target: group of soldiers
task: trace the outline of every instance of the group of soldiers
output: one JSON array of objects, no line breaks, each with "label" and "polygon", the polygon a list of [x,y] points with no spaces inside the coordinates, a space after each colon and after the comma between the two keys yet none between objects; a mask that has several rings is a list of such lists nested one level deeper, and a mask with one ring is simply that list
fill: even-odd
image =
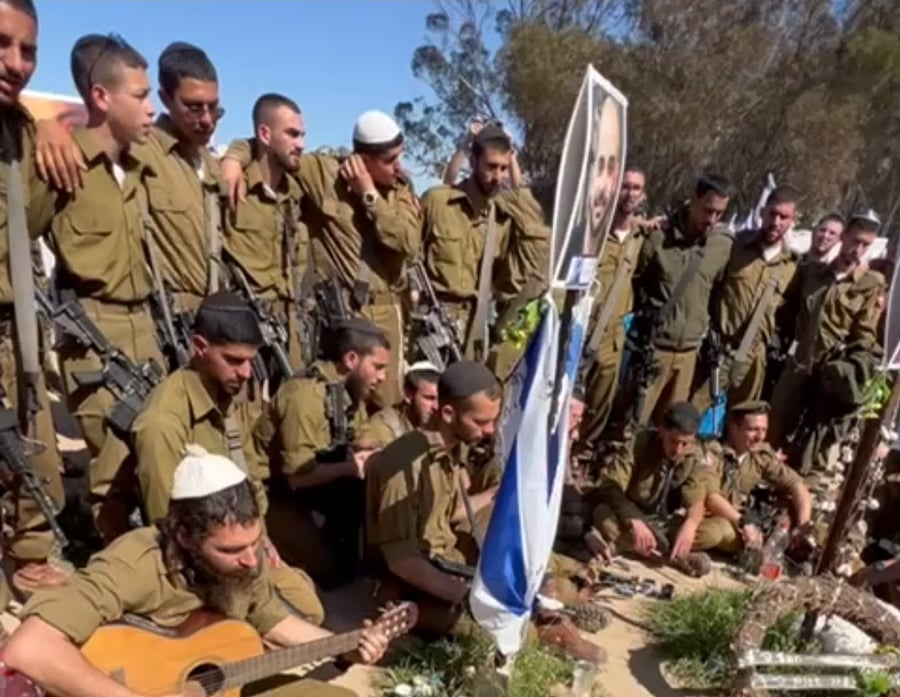
[{"label": "group of soldiers", "polygon": [[[305,126],[299,106],[286,95],[263,94],[251,110],[253,137],[232,143],[220,161],[207,148],[221,113],[216,69],[201,48],[176,41],[158,56],[158,96],[167,113],[155,117],[145,58],[119,36],[85,35],[71,54],[72,77],[89,113],[87,125],[70,133],[53,121],[34,122],[18,100],[35,67],[38,21],[32,0],[0,0],[0,287],[2,382],[9,431],[19,451],[0,453],[7,464],[4,555],[25,620],[2,652],[5,665],[64,697],[134,694],[90,667],[76,651],[99,626],[133,613],[172,628],[203,605],[249,622],[272,644],[293,645],[326,635],[319,592],[368,577],[378,601],[413,600],[419,606],[419,630],[434,635],[468,630],[466,599],[502,472],[495,441],[505,385],[524,348],[504,334],[527,304],[547,293],[550,235],[542,209],[520,177],[512,139],[498,122],[477,123],[462,140],[444,182],[417,198],[402,167],[403,134],[391,116],[370,110],[356,120],[348,155],[304,152]],[[597,271],[595,309],[569,418],[572,453],[559,540],[542,594],[577,604],[586,577],[575,556],[604,561],[628,552],[702,576],[709,568],[708,550],[731,554],[762,549],[765,533],[782,524],[798,538],[815,538],[809,479],[840,445],[861,405],[878,360],[888,266],[863,261],[880,228],[875,213],[823,217],[808,255],[800,259],[784,242],[798,214],[800,193],[780,186],[766,200],[760,228],[732,234],[720,225],[733,191],[722,176],[702,175],[688,200],[655,218],[647,216],[644,171],[629,164]],[[90,529],[60,529],[66,471],[58,452],[47,384],[57,385],[87,444]],[[535,635],[581,659],[601,660],[600,649],[580,638],[565,615],[541,609],[535,617]],[[363,632],[357,659],[376,662],[385,648],[385,635],[372,626]],[[66,561],[67,544],[77,539],[98,552],[77,572]],[[52,247],[57,269],[49,280],[35,259],[37,239]],[[347,694],[338,688],[308,681],[288,688],[305,695]],[[704,425],[709,414],[725,409],[724,432]],[[760,486],[774,494],[769,508],[757,504]]]}]

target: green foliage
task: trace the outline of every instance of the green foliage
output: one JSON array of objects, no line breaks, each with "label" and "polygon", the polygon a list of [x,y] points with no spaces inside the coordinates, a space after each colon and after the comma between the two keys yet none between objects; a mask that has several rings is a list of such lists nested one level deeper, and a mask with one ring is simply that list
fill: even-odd
[{"label": "green foliage", "polygon": [[[648,624],[662,651],[672,663],[672,668],[679,678],[696,687],[718,686],[727,682],[735,670],[730,644],[754,599],[753,591],[742,590],[711,589],[681,597],[666,603],[655,603],[647,607]],[[770,629],[764,642],[764,649],[791,652],[803,649],[794,629],[795,615],[787,615],[780,618]]]},{"label": "green foliage", "polygon": [[655,210],[683,196],[697,170],[711,167],[733,178],[741,192],[734,202],[742,212],[755,203],[767,171],[803,192],[804,223],[812,224],[820,213],[866,205],[881,211],[887,227],[900,220],[900,117],[894,100],[900,85],[900,0],[757,0],[751,3],[723,3],[718,0],[519,0],[498,4],[483,0],[443,0],[425,22],[427,41],[414,52],[412,68],[430,92],[397,106],[397,113],[408,132],[411,158],[431,173],[439,173],[472,115],[499,115],[520,139],[519,159],[549,214],[561,146],[576,92],[587,63],[592,63],[629,97],[629,157],[646,169],[651,204]]},{"label": "green foliage", "polygon": [[[493,677],[494,651],[492,640],[481,632],[433,642],[423,642],[402,655],[385,673],[379,685],[380,695],[392,695],[396,686],[402,684],[410,685],[417,679],[426,681],[433,688],[433,697],[470,697],[481,694],[493,694],[496,681]],[[570,681],[573,666],[570,660],[535,645],[527,645],[518,656],[508,688],[507,697],[546,697],[552,686]]]},{"label": "green foliage", "polygon": [[890,674],[884,671],[862,671],[858,677],[857,682],[858,688],[857,697],[881,697],[890,693],[893,686]]}]

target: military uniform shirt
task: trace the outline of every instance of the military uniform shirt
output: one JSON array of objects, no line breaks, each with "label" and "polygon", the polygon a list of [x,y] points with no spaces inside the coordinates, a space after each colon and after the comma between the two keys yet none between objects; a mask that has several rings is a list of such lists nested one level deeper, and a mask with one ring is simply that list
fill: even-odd
[{"label": "military uniform shirt", "polygon": [[[339,174],[341,160],[325,154],[303,154],[298,170],[292,174],[296,178],[303,196],[302,219],[308,228],[313,258],[320,277],[325,279],[336,277],[347,289],[351,288],[359,278],[365,240],[369,240],[373,247],[372,259],[367,260],[373,273],[368,281],[370,294],[380,295],[405,289],[405,262],[417,256],[422,238],[418,206],[414,195],[407,182],[400,182],[389,190],[382,190],[375,204],[368,210]],[[252,159],[253,141],[237,140],[230,144],[227,155],[247,167]]]},{"label": "military uniform shirt", "polygon": [[356,442],[359,446],[368,449],[383,448],[401,436],[415,429],[407,415],[407,408],[404,404],[394,407],[388,407],[379,411],[370,417],[357,435]]},{"label": "military uniform shirt", "polygon": [[284,176],[284,190],[277,192],[271,190],[263,181],[258,161],[253,161],[245,171],[247,188],[245,201],[239,203],[235,212],[227,218],[225,229],[225,249],[247,275],[250,285],[261,298],[268,300],[283,300],[294,299],[294,280],[300,281],[306,269],[309,243],[307,227],[300,221],[300,190],[295,178]]},{"label": "military uniform shirt", "polygon": [[699,347],[708,329],[711,297],[713,289],[723,278],[731,254],[733,237],[721,228],[715,228],[699,240],[691,239],[685,232],[689,223],[687,210],[683,207],[660,229],[652,230],[641,248],[636,274],[638,283],[643,289],[650,304],[657,310],[662,309],[694,255],[703,252],[703,258],[680,298],[666,318],[659,322],[656,338],[656,348],[669,351],[687,351]]},{"label": "military uniform shirt", "polygon": [[757,306],[770,283],[775,280],[775,290],[771,298],[769,307],[764,312],[750,355],[763,350],[774,333],[776,311],[783,301],[783,297],[797,269],[798,262],[795,254],[784,245],[772,261],[767,261],[763,255],[761,232],[755,231],[739,237],[734,245],[731,259],[727,267],[719,301],[720,329],[735,350],[741,341]]},{"label": "military uniform shirt", "polygon": [[34,204],[45,210],[48,205],[57,211],[49,226],[58,265],[66,280],[79,297],[87,297],[106,302],[137,303],[145,301],[151,293],[151,279],[143,248],[143,222],[141,196],[147,171],[144,165],[126,150],[121,157],[124,178],[121,187],[114,173],[114,165],[100,148],[94,136],[87,129],[75,129],[73,138],[83,155],[88,170],[82,172],[83,187],[71,194],[51,190],[46,183],[41,182]]},{"label": "military uniform shirt", "polygon": [[801,476],[782,462],[770,445],[764,444],[740,458],[731,447],[712,442],[705,445],[714,474],[713,480],[718,486],[718,490],[728,499],[731,504],[740,510],[748,505],[751,493],[761,484],[769,485],[780,493],[788,494],[803,481]]},{"label": "military uniform shirt", "polygon": [[192,442],[212,453],[231,458],[225,423],[226,416],[232,416],[239,428],[244,444],[243,451],[247,460],[250,478],[255,490],[262,515],[267,510],[267,503],[263,482],[269,477],[265,461],[255,457],[249,438],[254,421],[247,400],[234,400],[228,408],[228,413],[223,413],[203,384],[197,371],[189,366],[174,372],[162,381],[152,392],[132,428],[134,454],[145,512],[151,521],[164,517],[168,511],[175,469],[183,458],[185,445]]},{"label": "military uniform shirt", "polygon": [[[257,457],[269,456],[271,467],[282,475],[297,475],[308,474],[316,466],[316,453],[330,449],[332,442],[331,424],[326,413],[327,384],[342,381],[333,362],[321,361],[314,364],[313,370],[322,377],[294,377],[284,382],[274,397],[267,413],[259,419],[254,429],[253,438]],[[360,406],[348,420],[351,432],[358,432],[365,423],[365,410]],[[349,396],[344,390],[345,410],[353,406]]]},{"label": "military uniform shirt", "polygon": [[[92,557],[87,567],[80,570],[62,587],[35,593],[22,611],[22,619],[38,617],[64,634],[77,645],[84,644],[100,625],[116,622],[126,614],[132,614],[145,618],[162,627],[173,628],[185,621],[190,613],[204,607],[201,597],[187,587],[180,574],[169,572],[165,566],[156,527],[145,527],[126,533],[106,548]],[[277,596],[264,564],[262,572],[234,612],[233,619],[247,621],[263,636],[289,615],[287,605]]]},{"label": "military uniform shirt", "polygon": [[441,558],[465,564],[465,557],[456,547],[457,540],[451,521],[461,502],[455,469],[459,466],[458,457],[444,448],[441,437],[434,432],[412,431],[371,457],[368,464],[366,482],[366,532],[368,545],[387,563],[420,555],[428,559]]},{"label": "military uniform shirt", "polygon": [[[147,142],[133,147],[134,155],[149,166],[150,173],[146,180],[149,216],[153,226],[153,237],[160,274],[170,290],[204,297],[207,292],[211,265],[210,252],[210,227],[222,221],[210,221],[205,194],[212,193],[218,195],[221,189],[219,165],[214,156],[205,148],[200,149],[200,163],[193,162],[180,153],[173,125],[169,117],[162,114],[151,131]],[[202,164],[203,179],[198,176],[197,164]]]},{"label": "military uniform shirt", "polygon": [[[671,461],[666,458],[659,435],[653,430],[646,430],[638,433],[631,442],[617,452],[599,487],[598,496],[602,503],[609,505],[620,519],[628,520],[656,514],[658,505],[665,509],[673,494],[678,494],[684,506],[689,507],[701,500],[705,500],[710,487],[710,474],[699,446],[695,446],[675,461]],[[671,468],[672,474],[668,500],[661,502],[667,468]],[[663,512],[674,513],[673,509]]]}]

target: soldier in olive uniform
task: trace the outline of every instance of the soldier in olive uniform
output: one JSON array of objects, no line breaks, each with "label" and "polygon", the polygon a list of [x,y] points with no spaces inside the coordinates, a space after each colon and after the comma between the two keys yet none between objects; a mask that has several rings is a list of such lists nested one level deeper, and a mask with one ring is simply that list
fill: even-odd
[{"label": "soldier in olive uniform", "polygon": [[[162,367],[163,363],[148,302],[153,287],[143,248],[144,232],[142,198],[149,171],[147,165],[136,158],[131,149],[135,143],[145,142],[151,132],[153,115],[146,60],[120,37],[91,35],[79,39],[72,51],[72,74],[79,92],[88,108],[90,126],[75,131],[73,136],[87,167],[82,174],[83,188],[72,194],[43,185],[33,195],[33,203],[39,211],[55,211],[55,215],[34,221],[36,231],[48,234],[57,255],[57,284],[78,303],[108,341],[137,364],[152,358]],[[101,371],[103,366],[100,357],[68,337],[58,350],[70,410],[78,418],[91,455],[90,485],[93,496],[102,501],[118,467],[128,454],[124,441],[108,427],[107,416],[116,399],[104,385],[79,385],[78,376]]]},{"label": "soldier in olive uniform", "polygon": [[404,397],[401,404],[383,409],[371,416],[357,436],[357,445],[369,449],[381,449],[406,433],[418,429],[431,430],[437,408],[437,388],[440,372],[435,366],[426,362],[412,364],[406,372],[404,378]]},{"label": "soldier in olive uniform", "polygon": [[[143,199],[147,253],[154,280],[171,292],[172,312],[194,312],[205,295],[223,286],[220,251],[222,245],[220,192],[222,187],[219,163],[208,147],[221,112],[216,70],[206,54],[199,47],[176,41],[164,49],[158,58],[159,96],[168,113],[159,116],[144,141],[133,145],[130,152],[148,168]],[[55,153],[61,153],[63,161],[72,151],[70,134],[54,119],[45,119],[38,126],[38,146],[52,175]],[[81,162],[71,161],[72,165],[84,165],[83,156]]]},{"label": "soldier in olive uniform", "polygon": [[632,278],[641,248],[648,231],[639,221],[637,213],[646,199],[645,188],[646,180],[644,172],[630,164],[624,170],[617,210],[598,265],[596,283],[600,291],[595,300],[585,351],[586,356],[585,385],[586,410],[581,445],[588,449],[595,449],[611,413],[619,382],[622,357],[625,346],[624,317],[631,311],[633,299]]},{"label": "soldier in olive uniform", "polygon": [[731,184],[719,176],[708,174],[699,178],[690,202],[678,208],[659,228],[652,231],[641,248],[636,274],[641,300],[637,308],[642,343],[652,339],[654,379],[650,385],[631,385],[639,398],[637,420],[641,426],[652,418],[654,424],[670,404],[688,399],[690,395],[699,349],[709,329],[710,307],[715,305],[719,285],[723,279],[733,245],[733,237],[717,225],[727,207],[731,193]]},{"label": "soldier in olive uniform", "polygon": [[[260,512],[264,517],[268,508],[265,486],[269,473],[266,461],[255,456],[251,436],[254,421],[249,404],[240,395],[251,374],[251,366],[262,340],[252,311],[242,299],[233,293],[221,291],[206,298],[197,310],[193,339],[194,354],[189,365],[172,373],[155,388],[134,424],[132,433],[133,453],[143,514],[148,523],[164,518],[169,508],[174,472],[187,444],[194,443],[215,454],[225,456],[247,472],[256,493]],[[306,619],[319,624],[325,616],[311,579],[282,563],[272,545],[267,542],[272,577],[281,596]],[[101,515],[98,524],[108,541],[123,529],[108,522],[115,512],[114,508],[109,515]]]},{"label": "soldier in olive uniform", "polygon": [[[344,320],[329,345],[326,359],[314,363],[305,374],[284,382],[274,397],[268,411],[256,424],[253,435],[257,455],[269,460],[272,476],[272,503],[267,517],[274,542],[289,563],[306,569],[319,584],[329,588],[352,580],[356,571],[359,528],[362,522],[363,490],[367,459],[371,451],[352,447],[366,419],[366,405],[384,379],[390,360],[391,344],[377,326],[363,319]],[[313,513],[324,516],[325,522],[320,528]]]},{"label": "soldier in olive uniform", "polygon": [[812,235],[810,248],[802,260],[806,262],[820,262],[828,264],[835,260],[840,251],[841,241],[846,225],[845,219],[840,214],[832,213],[821,218]]},{"label": "soldier in olive uniform", "polygon": [[759,545],[762,541],[760,530],[767,521],[761,520],[758,512],[751,510],[753,505],[752,496],[759,486],[765,486],[780,497],[789,500],[793,509],[793,522],[796,529],[804,529],[811,519],[811,496],[801,476],[784,464],[782,459],[766,441],[769,405],[763,401],[749,401],[732,406],[727,421],[727,436],[724,445],[713,442],[706,444],[707,457],[711,457],[716,490],[709,493],[706,505],[711,514],[703,520],[697,531],[693,548],[704,550],[714,549],[734,553],[746,545]]},{"label": "soldier in olive uniform", "polygon": [[791,458],[790,464],[805,473],[815,464],[824,465],[827,449],[841,439],[848,415],[855,412],[863,401],[862,388],[874,371],[879,342],[876,332],[880,316],[878,302],[884,286],[881,276],[867,269],[862,260],[876,238],[879,222],[873,214],[858,214],[850,220],[842,238],[840,254],[829,264],[814,262],[803,264],[785,293],[782,327],[786,333],[785,345],[790,345],[787,364],[775,388],[772,399],[771,442],[776,447],[786,449]]},{"label": "soldier in olive uniform", "polygon": [[[619,451],[600,484],[597,496],[599,502],[593,512],[594,528],[606,542],[621,552],[630,552],[649,558],[667,559],[689,574],[699,576],[709,572],[710,566],[708,557],[701,553],[692,553],[693,533],[703,516],[705,499],[710,488],[710,472],[706,466],[702,450],[695,440],[701,416],[691,404],[682,402],[671,405],[667,410],[659,427],[637,433],[631,442]],[[688,512],[682,520],[673,516],[682,506]]]},{"label": "soldier in olive uniform", "polygon": [[545,280],[549,246],[549,230],[543,223],[540,208],[529,192],[518,189],[507,191],[500,190],[510,167],[511,143],[505,132],[497,126],[485,126],[475,138],[472,147],[472,174],[459,185],[434,187],[423,195],[423,260],[437,297],[458,322],[466,356],[484,361],[489,354],[492,302],[500,309],[524,289],[529,279],[539,285]]},{"label": "soldier in olive uniform", "polygon": [[[31,0],[0,0],[0,75],[4,75],[0,90],[0,385],[5,397],[3,405],[19,415],[18,428],[32,443],[23,443],[30,466],[44,483],[45,489],[57,510],[62,508],[64,495],[60,472],[61,466],[40,358],[40,332],[34,313],[33,289],[34,281],[31,270],[32,244],[25,218],[26,206],[32,190],[38,186],[34,165],[34,122],[18,100],[36,67],[37,16]],[[17,577],[17,585],[32,585],[36,582],[60,581],[65,577],[44,563],[53,548],[53,538],[47,527],[47,521],[32,497],[8,482],[2,505],[7,516],[4,535],[11,533],[11,539],[4,540],[4,554],[12,558],[17,567],[23,567]],[[4,578],[0,577],[0,605],[5,608],[9,598]],[[12,198],[13,176],[17,176],[22,193],[21,200]],[[27,376],[30,386],[22,382]],[[14,227],[16,217],[21,223]]]},{"label": "soldier in olive uniform", "polygon": [[[246,196],[228,216],[225,231],[225,250],[244,274],[254,293],[272,307],[276,313],[284,318],[288,332],[290,362],[295,370],[303,365],[297,303],[301,293],[301,280],[306,268],[309,242],[306,228],[299,219],[301,194],[297,181],[287,173],[297,170],[303,149],[305,132],[299,107],[287,97],[275,94],[266,94],[257,99],[253,109],[253,123],[257,146],[255,158],[244,171]],[[277,391],[277,380],[269,384],[272,392]],[[305,345],[309,337],[302,337]],[[274,365],[269,374],[276,372]]]},{"label": "soldier in olive uniform", "polygon": [[[378,406],[391,406],[400,399],[404,318],[401,312],[401,294],[406,290],[405,263],[418,255],[421,233],[418,204],[402,169],[403,135],[395,121],[382,112],[370,111],[360,116],[354,128],[353,139],[354,153],[343,160],[322,154],[302,155],[295,173],[302,195],[301,217],[309,232],[311,262],[321,280],[336,279],[343,290],[347,307],[379,327],[394,348],[388,373],[377,394]],[[252,161],[253,142],[234,141],[221,165],[234,199],[242,198],[243,180],[240,169]]]},{"label": "soldier in olive uniform", "polygon": [[[4,647],[4,668],[21,673],[49,692],[60,695],[105,695],[109,697],[129,697],[138,693],[122,684],[121,679],[101,673],[78,651],[102,625],[122,621],[126,615],[134,615],[157,626],[175,629],[185,625],[194,612],[207,609],[250,624],[260,633],[259,654],[263,653],[262,639],[277,646],[294,646],[332,635],[292,614],[280,599],[266,564],[262,563],[264,527],[256,498],[244,472],[225,457],[210,455],[195,445],[174,472],[170,510],[157,526],[132,530],[99,554],[64,587],[35,595],[22,612],[23,622]],[[267,693],[284,697],[343,697],[355,694],[345,689],[307,680],[293,681]],[[388,640],[380,629],[373,627],[362,630],[356,658],[370,664],[379,660]],[[144,672],[162,686],[167,677],[176,683],[180,676]],[[263,685],[249,685],[249,691],[258,693]],[[146,685],[141,692],[150,695],[153,689]],[[147,656],[148,666],[159,657]],[[195,630],[204,625],[194,623]]]},{"label": "soldier in olive uniform", "polygon": [[[798,259],[783,241],[794,223],[797,213],[798,193],[789,187],[777,187],[767,198],[762,214],[762,229],[744,232],[737,239],[712,313],[721,332],[725,356],[720,368],[723,383],[717,387],[727,391],[727,404],[733,404],[760,399],[765,382],[767,347],[776,333],[775,322],[776,312],[797,267]],[[708,366],[698,365],[692,401],[701,412],[712,405],[713,397],[708,382],[710,378]]]}]

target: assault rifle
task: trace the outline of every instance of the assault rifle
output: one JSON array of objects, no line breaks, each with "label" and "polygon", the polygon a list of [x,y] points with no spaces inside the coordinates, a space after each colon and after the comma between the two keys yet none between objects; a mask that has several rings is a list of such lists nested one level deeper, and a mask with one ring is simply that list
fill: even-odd
[{"label": "assault rifle", "polygon": [[638,426],[643,426],[639,422],[648,390],[656,378],[659,372],[659,367],[655,358],[655,346],[658,327],[658,311],[641,311],[635,314],[630,330],[626,338],[630,354],[629,369],[631,379],[635,389],[635,397],[631,405],[629,422]]},{"label": "assault rifle", "polygon": [[[272,310],[251,288],[245,274],[237,265],[230,262],[227,266],[231,275],[235,280],[240,291],[256,317],[258,327],[263,339],[264,346],[271,350],[283,378],[287,379],[293,376],[295,372],[291,365],[288,353],[289,339],[287,330],[284,323]],[[260,382],[268,376],[266,369],[261,366],[261,362],[258,360],[254,362],[254,370],[256,377]]]},{"label": "assault rifle", "polygon": [[[38,506],[43,514],[52,533],[61,549],[67,548],[69,541],[55,518],[59,512],[43,486],[47,483],[41,480],[28,463],[22,445],[23,441],[17,416],[13,410],[0,406],[0,467],[3,471],[3,479],[9,481],[10,488],[19,488],[30,496]],[[5,394],[0,391],[0,399],[5,398]]]},{"label": "assault rifle", "polygon": [[151,296],[151,313],[155,320],[157,342],[165,358],[170,372],[187,365],[191,356],[191,351],[194,315],[190,312],[172,312],[173,305],[171,293],[162,288],[158,293],[155,289]]},{"label": "assault rifle", "polygon": [[328,449],[316,453],[316,461],[323,464],[330,464],[348,462],[352,454],[352,447],[353,435],[347,414],[347,409],[344,403],[346,392],[344,384],[340,382],[331,382],[326,385],[325,402],[325,410],[331,437],[331,442]]},{"label": "assault rifle", "polygon": [[112,345],[86,313],[82,305],[71,291],[67,291],[58,306],[54,306],[47,295],[36,287],[35,294],[39,311],[52,323],[62,337],[68,336],[80,346],[97,354],[101,363],[100,371],[74,373],[73,378],[78,387],[94,388],[102,385],[113,394],[116,401],[105,418],[118,437],[127,438],[133,423],[150,392],[165,377],[162,369],[152,358],[136,365],[124,352]]},{"label": "assault rifle", "polygon": [[419,326],[419,330],[414,332],[418,348],[427,360],[442,371],[451,363],[462,359],[458,327],[436,296],[431,282],[420,260],[408,265],[406,269],[412,295],[413,306],[410,313],[411,320]]}]

